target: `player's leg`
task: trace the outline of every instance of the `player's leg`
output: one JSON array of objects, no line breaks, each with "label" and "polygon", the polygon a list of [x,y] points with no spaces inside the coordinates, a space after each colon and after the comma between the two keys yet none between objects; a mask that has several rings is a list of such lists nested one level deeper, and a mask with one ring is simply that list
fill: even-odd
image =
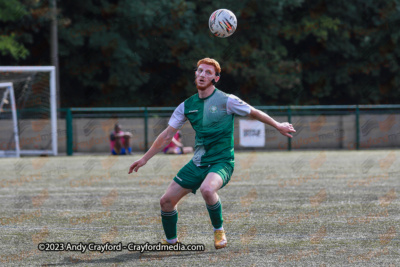
[{"label": "player's leg", "polygon": [[193,147],[183,147],[183,152],[184,154],[193,153]]},{"label": "player's leg", "polygon": [[223,181],[221,177],[221,176],[216,173],[212,172],[208,173],[208,174],[203,182],[200,187],[200,190],[205,201],[207,205],[211,206],[215,204],[218,200],[219,198],[217,192],[222,186],[223,185]]},{"label": "player's leg", "polygon": [[202,184],[200,188],[201,193],[206,203],[206,204],[214,230],[221,230],[223,222],[221,202],[217,193],[217,191],[223,186],[223,181],[220,175],[211,171],[206,177]]},{"label": "player's leg", "polygon": [[208,168],[200,168],[195,165],[193,161],[189,161],[186,165],[182,167],[169,186],[165,193],[162,197],[160,201],[162,217],[163,227],[169,243],[174,243],[177,239],[177,234],[176,227],[178,218],[177,205],[180,199],[184,196],[191,192],[195,194],[197,189],[201,186],[202,181],[207,174]]},{"label": "player's leg", "polygon": [[127,152],[127,154],[131,154],[130,145],[130,137],[129,135],[125,135],[124,138],[124,147]]},{"label": "player's leg", "polygon": [[175,154],[174,150],[176,150],[172,147],[170,147],[166,149],[165,154]]},{"label": "player's leg", "polygon": [[178,184],[173,180],[160,200],[161,212],[162,222],[165,234],[168,242],[174,244],[177,240],[177,224],[178,218],[177,205],[180,199],[192,191],[192,189],[188,189],[184,188]]},{"label": "player's leg", "polygon": [[217,193],[217,191],[223,186],[223,181],[220,175],[216,173],[211,172],[207,176],[200,188],[203,197],[206,203],[207,208],[212,224],[214,228],[214,232],[215,248],[218,249],[223,248],[227,245],[227,241],[223,227],[222,207],[221,202]]},{"label": "player's leg", "polygon": [[212,224],[214,228],[215,248],[217,249],[224,248],[227,244],[225,233],[223,228],[222,205],[219,197],[217,191],[228,183],[233,172],[233,166],[228,163],[221,163],[219,164],[213,165],[210,169],[208,174],[202,184],[200,190],[206,203],[207,208]]},{"label": "player's leg", "polygon": [[121,151],[122,145],[121,138],[116,136],[115,139],[114,147],[114,151],[115,151],[117,155],[119,155]]},{"label": "player's leg", "polygon": [[168,154],[181,154],[179,153],[180,151],[179,147],[169,147],[166,151],[165,153]]}]

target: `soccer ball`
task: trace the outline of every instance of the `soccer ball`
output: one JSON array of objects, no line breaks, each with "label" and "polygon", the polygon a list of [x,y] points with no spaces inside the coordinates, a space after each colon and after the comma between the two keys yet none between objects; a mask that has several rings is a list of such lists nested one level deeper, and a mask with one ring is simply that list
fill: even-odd
[{"label": "soccer ball", "polygon": [[236,17],[232,11],[225,9],[220,9],[215,11],[211,14],[211,15],[209,19],[209,26],[210,30],[215,36],[223,38],[228,37],[234,33],[237,27],[237,21]]}]

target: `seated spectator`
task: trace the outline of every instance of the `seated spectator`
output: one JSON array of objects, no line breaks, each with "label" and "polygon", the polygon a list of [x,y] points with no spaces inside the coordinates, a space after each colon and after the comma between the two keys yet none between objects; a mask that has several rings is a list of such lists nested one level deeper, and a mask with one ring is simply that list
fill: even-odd
[{"label": "seated spectator", "polygon": [[121,130],[121,126],[119,124],[115,124],[114,131],[110,136],[110,143],[111,151],[112,155],[125,155],[129,154],[130,155],[132,150],[130,146],[130,139],[133,135],[129,132],[124,132]]},{"label": "seated spectator", "polygon": [[193,153],[193,148],[191,147],[184,147],[182,143],[181,142],[181,135],[180,131],[177,131],[177,132],[174,136],[171,143],[164,148],[163,152],[166,154],[182,154]]}]

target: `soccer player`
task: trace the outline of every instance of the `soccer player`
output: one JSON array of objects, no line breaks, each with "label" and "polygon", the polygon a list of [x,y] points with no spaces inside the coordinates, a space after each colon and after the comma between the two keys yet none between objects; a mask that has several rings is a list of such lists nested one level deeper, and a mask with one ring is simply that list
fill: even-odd
[{"label": "soccer player", "polygon": [[198,61],[195,73],[195,82],[198,93],[187,99],[176,108],[169,121],[169,125],[157,138],[149,150],[144,154],[142,158],[136,161],[130,166],[129,173],[136,172],[143,166],[157,153],[170,143],[172,138],[188,119],[196,133],[194,157],[177,174],[160,200],[162,223],[166,237],[166,242],[173,244],[179,242],[177,236],[177,225],[178,217],[177,204],[182,197],[191,192],[195,193],[199,188],[204,199],[214,230],[214,244],[216,249],[223,248],[228,244],[223,226],[222,207],[217,191],[225,186],[229,181],[234,169],[234,115],[245,116],[258,120],[275,128],[284,136],[293,137],[290,133],[295,131],[292,125],[286,122],[279,123],[263,112],[254,108],[237,97],[223,92],[215,88],[214,84],[220,80],[221,67],[215,59],[205,58]]}]

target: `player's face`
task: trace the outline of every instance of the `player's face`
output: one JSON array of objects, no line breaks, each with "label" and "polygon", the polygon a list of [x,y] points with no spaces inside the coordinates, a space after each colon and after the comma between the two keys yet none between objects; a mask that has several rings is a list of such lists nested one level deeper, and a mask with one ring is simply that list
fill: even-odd
[{"label": "player's face", "polygon": [[218,77],[215,74],[215,67],[211,65],[204,64],[200,64],[195,73],[195,80],[196,86],[198,90],[205,90],[209,87],[213,85],[211,80],[215,79],[215,81],[218,81]]}]

